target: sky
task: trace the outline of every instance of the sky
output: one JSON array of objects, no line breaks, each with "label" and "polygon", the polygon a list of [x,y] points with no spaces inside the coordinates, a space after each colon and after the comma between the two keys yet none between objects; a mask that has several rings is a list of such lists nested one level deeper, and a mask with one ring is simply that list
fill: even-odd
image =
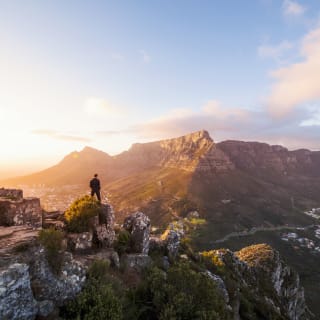
[{"label": "sky", "polygon": [[43,169],[57,163],[68,153],[90,146],[113,155],[128,149],[132,143],[175,137],[205,128],[216,142],[231,139],[281,144],[290,149],[306,148],[320,151],[320,0],[314,0],[136,0],[41,0],[0,0],[0,179]]}]

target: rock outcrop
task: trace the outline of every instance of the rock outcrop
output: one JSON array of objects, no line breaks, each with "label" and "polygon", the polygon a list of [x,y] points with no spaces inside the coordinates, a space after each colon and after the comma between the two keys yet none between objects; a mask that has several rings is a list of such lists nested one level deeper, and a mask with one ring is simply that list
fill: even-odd
[{"label": "rock outcrop", "polygon": [[299,282],[299,276],[280,259],[279,253],[266,244],[260,244],[247,247],[238,252],[234,253],[229,250],[224,249],[201,253],[202,254],[210,270],[211,265],[210,274],[218,273],[223,281],[224,285],[218,284],[222,291],[227,290],[228,294],[228,302],[232,309],[234,319],[259,319],[259,314],[263,314],[266,319],[283,319],[298,320],[309,319],[308,312],[304,297],[304,291]]},{"label": "rock outcrop", "polygon": [[6,226],[29,225],[38,228],[42,226],[42,211],[39,198],[23,198],[22,190],[10,189],[5,189],[1,188],[0,191],[0,226]]},{"label": "rock outcrop", "polygon": [[93,242],[99,247],[111,247],[112,245],[115,240],[115,233],[114,229],[115,217],[113,209],[111,205],[107,204],[102,204],[101,207],[101,213],[94,223],[93,238]]},{"label": "rock outcrop", "polygon": [[150,233],[151,226],[149,218],[141,212],[136,212],[126,218],[123,224],[123,228],[129,232],[131,236],[131,248],[133,253],[137,253],[148,254],[149,251]]},{"label": "rock outcrop", "polygon": [[169,257],[173,259],[177,257],[179,250],[182,237],[185,235],[184,227],[183,222],[179,221],[180,222],[170,223],[166,231],[161,235],[161,239],[163,243],[162,246],[166,247],[166,252]]},{"label": "rock outcrop", "polygon": [[86,278],[86,270],[83,265],[74,259],[71,253],[66,252],[61,256],[62,264],[59,274],[54,274],[51,269],[45,256],[44,249],[40,250],[36,250],[33,255],[33,259],[30,263],[30,278],[34,296],[37,301],[52,301],[57,306],[61,306],[66,301],[74,298],[79,293],[83,286]]},{"label": "rock outcrop", "polygon": [[90,224],[91,226],[90,231],[81,233],[69,233],[67,236],[67,241],[69,250],[74,251],[88,251],[94,247],[101,248],[111,248],[115,240],[115,234],[114,227],[115,219],[114,212],[112,206],[106,203],[101,203],[101,211],[99,215],[92,218]]},{"label": "rock outcrop", "polygon": [[217,144],[217,147],[221,150],[228,156],[238,169],[250,172],[259,171],[275,172],[275,173],[287,175],[292,174],[313,175],[320,176],[319,170],[318,170],[320,163],[320,153],[302,149],[300,150],[291,151],[279,145],[269,145],[265,143],[253,142],[231,141],[225,141]]},{"label": "rock outcrop", "polygon": [[32,293],[28,268],[27,264],[22,264],[14,263],[6,269],[0,272],[0,319],[13,319],[11,320],[20,319],[31,320],[35,318],[38,310],[37,303],[34,298]]}]

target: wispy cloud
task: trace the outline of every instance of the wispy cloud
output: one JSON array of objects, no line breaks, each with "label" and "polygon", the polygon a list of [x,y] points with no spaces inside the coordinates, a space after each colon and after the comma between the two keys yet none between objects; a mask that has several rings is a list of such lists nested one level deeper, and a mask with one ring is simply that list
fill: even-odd
[{"label": "wispy cloud", "polygon": [[146,51],[142,49],[143,50],[139,50],[140,55],[141,54],[143,62],[147,64],[151,62],[151,57]]},{"label": "wispy cloud", "polygon": [[307,127],[320,126],[320,106],[316,106],[311,108],[312,112],[311,117],[307,119],[302,121],[300,125],[300,126],[305,127]]},{"label": "wispy cloud", "polygon": [[37,129],[39,130],[34,130],[31,132],[32,134],[46,136],[53,139],[66,141],[83,142],[87,143],[93,141],[89,138],[85,137],[74,134],[70,134],[57,131],[48,129]]},{"label": "wispy cloud", "polygon": [[106,115],[110,115],[115,116],[121,114],[121,108],[117,107],[106,99],[95,97],[90,97],[85,100],[84,106],[84,110],[88,115],[99,116]]},{"label": "wispy cloud", "polygon": [[306,7],[305,7],[296,1],[288,0],[284,0],[283,5],[283,12],[285,16],[295,16],[295,17],[303,15],[306,10]]},{"label": "wispy cloud", "polygon": [[269,97],[267,99],[267,105],[270,112],[273,116],[278,118],[286,116],[296,108],[306,103],[309,103],[320,99],[320,28],[318,28],[313,30],[305,36],[301,44],[300,52],[301,50],[302,61],[273,71],[271,74],[274,80]]},{"label": "wispy cloud", "polygon": [[141,124],[132,127],[129,131],[133,133],[142,140],[154,140],[168,138],[189,133],[195,131],[203,129],[208,130],[214,140],[219,141],[230,139],[250,141],[260,141],[275,144],[283,145],[291,149],[308,148],[320,150],[319,133],[319,129],[315,127],[302,127],[301,124],[302,119],[308,119],[312,117],[311,109],[307,113],[298,109],[291,118],[281,119],[275,121],[265,109],[259,109],[254,111],[250,109],[238,107],[231,108],[226,106],[215,100],[210,100],[197,111],[193,111],[188,109],[178,110]]},{"label": "wispy cloud", "polygon": [[95,131],[94,134],[98,136],[107,137],[115,135],[122,134],[123,132],[124,131],[116,130],[103,130],[99,131]]},{"label": "wispy cloud", "polygon": [[287,52],[293,48],[293,44],[290,42],[285,40],[278,44],[277,45],[263,44],[258,47],[258,53],[259,57],[264,59],[269,58],[274,60],[279,63],[281,63],[285,60],[284,57]]}]

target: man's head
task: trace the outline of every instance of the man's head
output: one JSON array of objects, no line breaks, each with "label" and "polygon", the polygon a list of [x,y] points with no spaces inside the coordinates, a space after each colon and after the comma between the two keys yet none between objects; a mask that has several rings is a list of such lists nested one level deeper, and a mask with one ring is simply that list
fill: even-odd
[{"label": "man's head", "polygon": [[97,178],[98,176],[98,174],[94,174],[94,177]]}]

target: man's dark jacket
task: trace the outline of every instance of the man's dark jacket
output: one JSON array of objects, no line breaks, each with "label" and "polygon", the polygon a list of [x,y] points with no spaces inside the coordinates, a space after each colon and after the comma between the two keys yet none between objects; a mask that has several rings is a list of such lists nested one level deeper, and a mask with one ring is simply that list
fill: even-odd
[{"label": "man's dark jacket", "polygon": [[99,191],[100,189],[100,182],[98,178],[93,178],[90,182],[90,188],[94,191]]}]

